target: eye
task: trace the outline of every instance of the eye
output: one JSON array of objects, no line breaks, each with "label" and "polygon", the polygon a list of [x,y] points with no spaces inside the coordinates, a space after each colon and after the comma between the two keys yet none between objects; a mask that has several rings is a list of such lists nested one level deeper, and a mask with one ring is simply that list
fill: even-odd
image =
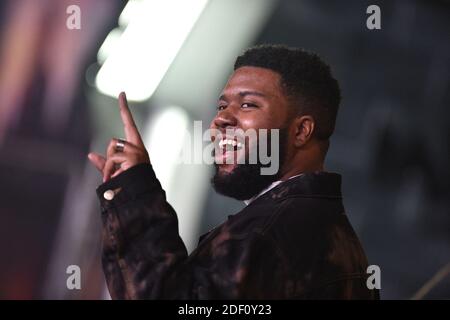
[{"label": "eye", "polygon": [[257,105],[250,103],[243,103],[241,106],[241,108],[248,108],[257,107]]},{"label": "eye", "polygon": [[224,110],[226,107],[226,105],[219,105],[218,107],[217,105],[217,110],[220,111]]}]

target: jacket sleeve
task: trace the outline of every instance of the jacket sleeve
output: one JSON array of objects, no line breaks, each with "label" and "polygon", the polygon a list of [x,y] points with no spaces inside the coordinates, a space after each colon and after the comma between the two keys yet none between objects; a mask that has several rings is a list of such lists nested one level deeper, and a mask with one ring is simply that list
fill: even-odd
[{"label": "jacket sleeve", "polygon": [[[207,241],[207,245],[199,246],[194,253],[188,256],[185,246],[178,232],[178,223],[176,213],[166,200],[165,194],[150,164],[140,164],[128,170],[98,187],[97,192],[101,205],[103,228],[103,240],[102,263],[110,294],[113,299],[237,299],[249,297],[260,298],[281,297],[283,288],[277,279],[281,278],[284,271],[273,243],[262,235],[254,234],[248,239],[234,238],[222,228],[219,235]],[[274,281],[267,280],[267,274],[272,274]],[[257,266],[257,270],[249,271]]]}]

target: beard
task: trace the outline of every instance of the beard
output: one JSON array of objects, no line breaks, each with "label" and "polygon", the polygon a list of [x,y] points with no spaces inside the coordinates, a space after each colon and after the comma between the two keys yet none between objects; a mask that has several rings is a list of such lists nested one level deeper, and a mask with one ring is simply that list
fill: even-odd
[{"label": "beard", "polygon": [[[271,184],[279,179],[281,174],[281,169],[285,161],[286,155],[286,150],[288,135],[288,128],[279,129],[279,164],[277,173],[272,175],[261,175],[261,169],[265,167],[269,167],[270,163],[265,165],[260,162],[259,156],[259,152],[257,152],[257,163],[253,164],[237,164],[235,168],[229,173],[221,173],[218,164],[215,164],[215,174],[211,180],[212,185],[216,192],[225,196],[231,197],[238,200],[246,200],[250,199],[261,192]],[[268,146],[268,153],[272,156],[271,144],[269,139]]]}]

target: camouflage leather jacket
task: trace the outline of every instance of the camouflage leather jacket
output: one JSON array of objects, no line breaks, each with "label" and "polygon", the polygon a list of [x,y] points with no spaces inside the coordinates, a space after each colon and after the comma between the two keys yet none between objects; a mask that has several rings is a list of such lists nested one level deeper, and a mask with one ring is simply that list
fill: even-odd
[{"label": "camouflage leather jacket", "polygon": [[113,299],[378,299],[378,292],[367,288],[366,283],[367,260],[359,241],[344,212],[340,190],[341,179],[339,174],[325,172],[309,173],[284,182],[262,195],[221,225],[201,237],[197,248],[189,255],[178,233],[178,223],[176,213],[166,200],[165,194],[150,164],[140,164],[99,186],[97,192],[101,206],[103,229],[102,263],[110,294]]}]

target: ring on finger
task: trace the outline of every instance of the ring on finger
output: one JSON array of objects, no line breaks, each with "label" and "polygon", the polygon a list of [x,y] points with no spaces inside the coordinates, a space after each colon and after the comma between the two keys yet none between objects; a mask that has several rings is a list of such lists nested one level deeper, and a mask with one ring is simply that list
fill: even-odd
[{"label": "ring on finger", "polygon": [[123,152],[125,147],[126,141],[127,140],[121,139],[117,139],[117,141],[115,147],[116,152]]}]

